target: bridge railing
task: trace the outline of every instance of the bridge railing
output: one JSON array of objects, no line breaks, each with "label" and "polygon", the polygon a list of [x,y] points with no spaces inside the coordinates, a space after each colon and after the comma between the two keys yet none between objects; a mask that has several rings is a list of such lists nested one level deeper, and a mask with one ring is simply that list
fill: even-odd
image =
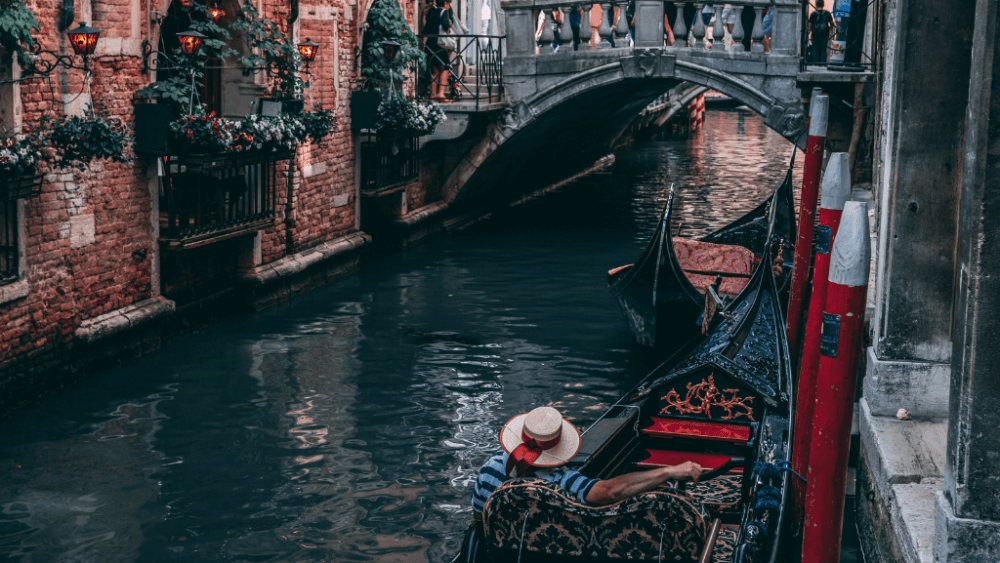
[{"label": "bridge railing", "polygon": [[[457,47],[456,51],[448,51],[448,60],[428,51],[427,66],[445,66],[449,67],[448,83],[446,89],[448,97],[453,101],[475,101],[477,111],[482,104],[501,101],[504,93],[503,66],[504,36],[464,34],[449,34],[445,36],[456,39]],[[417,74],[417,92],[429,89],[434,78],[430,72],[424,75]],[[446,37],[443,35],[419,35],[422,41],[427,38]]]},{"label": "bridge railing", "polygon": [[[635,48],[661,48],[676,51],[699,49],[715,52],[722,51],[751,59],[769,56],[799,56],[802,28],[802,5],[799,0],[739,0],[723,3],[693,2],[669,2],[676,13],[671,14],[673,42],[667,47],[665,40],[665,2],[654,0],[636,0],[633,21],[627,17],[628,1],[622,0],[596,3],[576,2],[561,0],[505,0],[502,5],[506,18],[507,49],[510,56],[546,55],[555,52],[553,44],[560,45],[559,53],[572,49],[572,29],[569,16],[572,7],[578,5],[584,10],[580,28],[581,50],[590,50],[589,39],[592,33],[590,13],[595,6],[600,6],[601,22],[597,32],[601,39],[598,50],[611,48],[610,40],[614,33],[616,48],[629,48],[628,34],[632,33]],[[765,53],[765,23],[770,23],[769,52]],[[544,19],[536,54],[536,34],[539,22],[539,12]],[[709,5],[713,24],[707,26],[702,15]],[[609,14],[614,6],[620,9],[617,21],[611,21]],[[561,24],[552,15],[552,9],[560,10]],[[731,46],[724,40],[728,35],[732,40]],[[732,17],[726,9],[727,4],[732,10]],[[773,12],[766,18],[765,9]],[[557,31],[560,40],[555,44]]]}]

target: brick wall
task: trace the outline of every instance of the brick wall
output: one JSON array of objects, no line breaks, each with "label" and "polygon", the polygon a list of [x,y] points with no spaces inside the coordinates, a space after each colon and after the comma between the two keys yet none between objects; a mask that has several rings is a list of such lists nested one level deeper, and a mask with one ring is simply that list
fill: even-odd
[{"label": "brick wall", "polygon": [[[94,162],[86,170],[56,170],[48,175],[40,196],[25,201],[19,221],[23,224],[27,294],[3,298],[0,309],[0,409],[59,385],[45,375],[72,370],[73,332],[85,320],[160,294],[185,302],[233,286],[240,248],[254,238],[250,235],[182,251],[160,251],[152,223],[159,204],[151,194],[147,169],[155,170],[148,157],[138,157],[133,164]],[[333,109],[340,119],[333,134],[319,143],[308,143],[298,148],[295,159],[283,168],[278,190],[275,225],[260,231],[260,257],[265,264],[352,232],[356,225],[355,141],[350,128],[349,102],[352,83],[358,76],[354,58],[359,36],[359,20],[367,12],[368,0],[331,0],[309,3],[301,3],[296,28],[297,40],[311,39],[321,45],[317,59],[312,64],[311,106]],[[74,22],[85,19],[103,31],[97,55],[91,58],[93,99],[101,101],[106,113],[132,122],[133,93],[149,82],[138,53],[141,40],[156,41],[158,31],[149,11],[166,12],[163,1],[93,0],[86,6],[79,2]],[[64,93],[76,109],[87,95],[82,71],[57,69],[50,80],[33,80],[19,85],[24,124],[36,123],[46,112],[62,115]],[[43,29],[35,35],[45,50],[72,52],[56,24],[62,15],[62,2],[28,0]],[[264,0],[259,4],[263,17],[288,26],[289,0]],[[429,196],[416,186],[410,197],[411,208],[425,204]],[[412,21],[414,1],[400,2],[408,19]]]}]

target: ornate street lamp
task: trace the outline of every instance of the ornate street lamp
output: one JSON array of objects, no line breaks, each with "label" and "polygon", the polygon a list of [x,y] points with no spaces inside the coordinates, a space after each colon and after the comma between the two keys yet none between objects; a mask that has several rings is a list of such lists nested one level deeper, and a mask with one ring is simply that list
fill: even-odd
[{"label": "ornate street lamp", "polygon": [[177,34],[182,52],[187,55],[197,56],[202,46],[204,39],[208,37],[194,30],[188,30],[183,32],[178,32]]}]

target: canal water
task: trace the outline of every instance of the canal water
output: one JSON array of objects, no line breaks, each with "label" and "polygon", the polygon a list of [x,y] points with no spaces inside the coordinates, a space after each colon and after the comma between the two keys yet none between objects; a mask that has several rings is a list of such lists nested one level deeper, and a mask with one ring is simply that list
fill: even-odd
[{"label": "canal water", "polygon": [[0,425],[0,559],[15,562],[82,561],[108,562],[315,561],[444,562],[456,553],[470,516],[469,497],[478,466],[498,448],[497,431],[508,418],[539,405],[556,405],[583,428],[639,380],[653,363],[634,343],[606,286],[606,270],[637,259],[656,222],[671,182],[678,185],[682,236],[698,236],[752,208],[782,180],[792,147],[747,110],[708,111],[703,129],[683,138],[663,136],[622,151],[612,165],[517,206],[448,239],[404,252],[366,256],[358,275],[261,313],[232,320],[175,340],[140,362],[94,377],[72,391]]}]

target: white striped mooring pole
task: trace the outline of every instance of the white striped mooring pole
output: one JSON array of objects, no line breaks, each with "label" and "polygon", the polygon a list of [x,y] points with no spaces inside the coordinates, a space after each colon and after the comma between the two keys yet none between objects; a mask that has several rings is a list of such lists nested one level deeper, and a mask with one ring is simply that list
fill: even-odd
[{"label": "white striped mooring pole", "polygon": [[838,234],[832,250],[826,302],[822,319],[819,368],[816,385],[805,510],[806,516],[802,547],[802,563],[827,563],[839,560],[853,409],[867,292],[870,256],[867,206],[861,202],[846,202]]},{"label": "white striped mooring pole", "polygon": [[810,110],[809,133],[805,152],[798,229],[789,297],[786,330],[793,367],[799,355],[798,345],[804,297],[809,278],[815,223],[816,209],[818,201],[820,176],[822,171],[822,162],[827,131],[829,100],[828,96],[820,94],[812,97]]},{"label": "white striped mooring pole", "polygon": [[[850,195],[851,188],[848,153],[839,152],[831,155],[822,179],[819,223],[815,233],[815,252],[812,289],[810,294],[796,400],[793,439],[793,451],[792,465],[794,470],[803,475],[808,472],[809,454],[816,381],[820,359],[821,321],[827,296],[830,255],[836,236],[845,204]],[[793,479],[797,512],[795,520],[796,529],[801,529],[805,496],[805,485]]]}]

